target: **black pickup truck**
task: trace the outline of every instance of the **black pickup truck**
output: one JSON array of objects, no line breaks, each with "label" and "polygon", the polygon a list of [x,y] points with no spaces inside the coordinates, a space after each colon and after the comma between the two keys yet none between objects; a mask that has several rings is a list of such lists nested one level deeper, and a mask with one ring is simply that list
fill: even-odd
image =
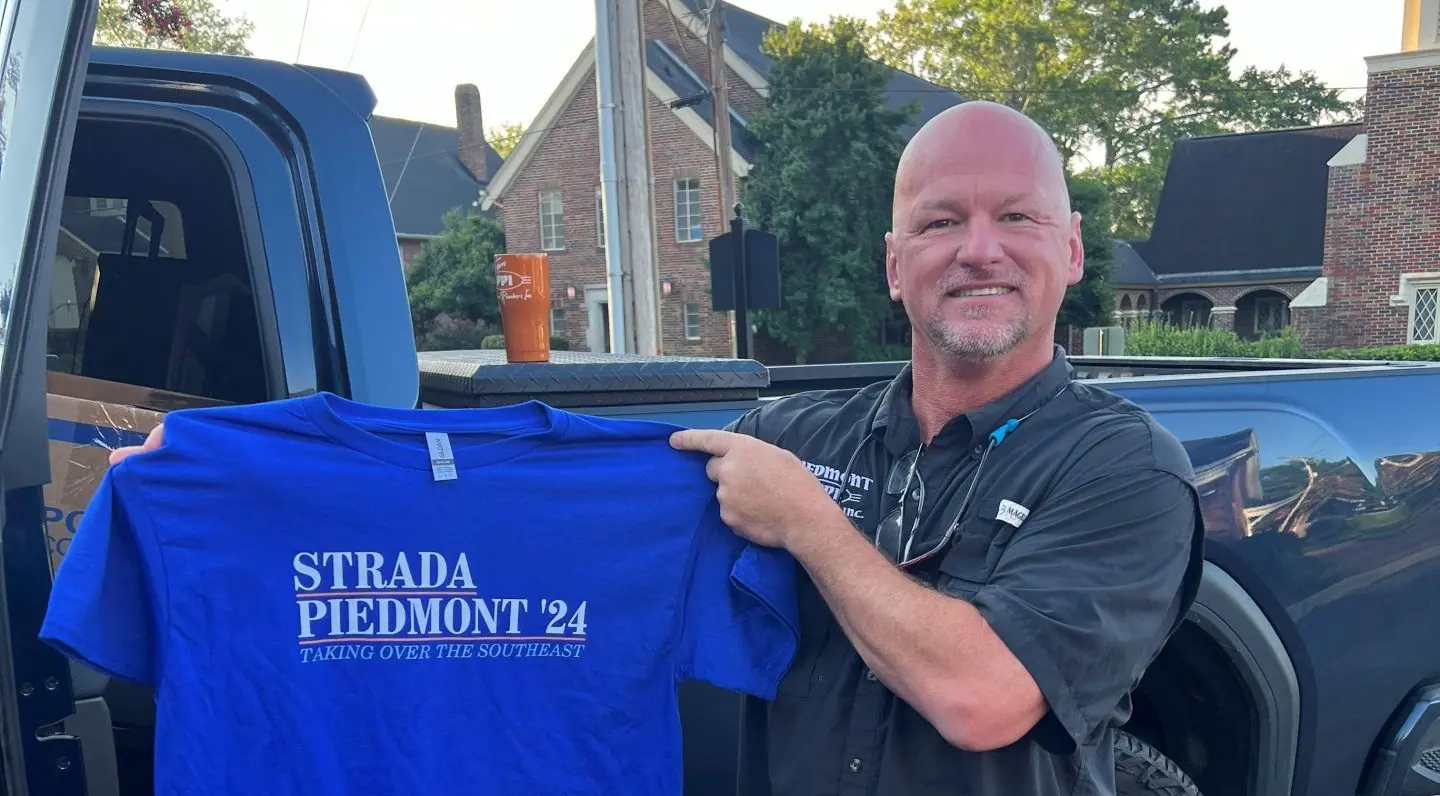
[{"label": "black pickup truck", "polygon": [[[717,427],[762,401],[801,389],[856,386],[892,376],[899,364],[773,368],[735,360],[636,359],[567,352],[550,365],[506,365],[495,352],[417,353],[385,190],[367,124],[376,100],[360,76],[252,59],[89,47],[95,0],[0,0],[0,383],[0,556],[0,769],[9,795],[104,796],[148,793],[154,708],[149,692],[71,666],[35,639],[48,595],[56,523],[73,526],[73,516],[49,506],[56,449],[134,443],[143,435],[123,422],[93,421],[87,431],[46,411],[58,397],[161,411],[183,406],[262,401],[323,390],[387,406],[481,406],[532,398],[593,413],[647,416],[696,427]],[[1440,369],[1417,364],[1074,359],[1077,369],[1146,406],[1185,442],[1203,485],[1209,541],[1204,586],[1188,621],[1140,684],[1117,758],[1123,794],[1418,796],[1440,792],[1440,613],[1432,604],[1440,584],[1440,427],[1426,419]],[[734,794],[736,697],[702,685],[682,691],[687,795]]]}]

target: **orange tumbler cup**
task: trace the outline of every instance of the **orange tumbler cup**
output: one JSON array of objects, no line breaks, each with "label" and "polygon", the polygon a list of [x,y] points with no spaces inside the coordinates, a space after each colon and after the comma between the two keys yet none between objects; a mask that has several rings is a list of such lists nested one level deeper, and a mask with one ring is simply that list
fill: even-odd
[{"label": "orange tumbler cup", "polygon": [[505,253],[495,257],[495,274],[507,359],[510,363],[548,362],[550,358],[548,255],[544,253]]}]

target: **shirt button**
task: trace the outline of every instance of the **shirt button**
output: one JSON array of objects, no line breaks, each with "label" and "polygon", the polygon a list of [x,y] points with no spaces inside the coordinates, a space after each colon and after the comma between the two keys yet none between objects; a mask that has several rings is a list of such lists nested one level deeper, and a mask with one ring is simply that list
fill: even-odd
[{"label": "shirt button", "polygon": [[864,765],[859,758],[853,758],[849,763],[849,770],[853,773],[859,773]]}]

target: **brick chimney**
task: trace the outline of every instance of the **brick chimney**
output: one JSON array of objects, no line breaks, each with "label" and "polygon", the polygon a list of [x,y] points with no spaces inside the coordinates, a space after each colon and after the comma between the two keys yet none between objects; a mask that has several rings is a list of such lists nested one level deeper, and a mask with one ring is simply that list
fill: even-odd
[{"label": "brick chimney", "polygon": [[461,84],[455,88],[455,100],[459,148],[458,157],[474,177],[483,183],[490,179],[486,163],[487,146],[486,141],[480,94],[477,86],[473,84]]}]

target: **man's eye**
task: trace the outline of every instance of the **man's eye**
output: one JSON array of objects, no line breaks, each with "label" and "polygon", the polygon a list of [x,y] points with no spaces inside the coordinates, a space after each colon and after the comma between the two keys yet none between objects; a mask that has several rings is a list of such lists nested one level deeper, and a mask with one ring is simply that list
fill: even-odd
[{"label": "man's eye", "polygon": [[1028,220],[1028,216],[1022,213],[1012,212],[1013,213],[1008,213],[1002,216],[1002,219],[1006,221],[1021,221]]},{"label": "man's eye", "polygon": [[928,230],[929,229],[939,228],[953,223],[948,219],[939,219],[927,223],[924,228]]}]

